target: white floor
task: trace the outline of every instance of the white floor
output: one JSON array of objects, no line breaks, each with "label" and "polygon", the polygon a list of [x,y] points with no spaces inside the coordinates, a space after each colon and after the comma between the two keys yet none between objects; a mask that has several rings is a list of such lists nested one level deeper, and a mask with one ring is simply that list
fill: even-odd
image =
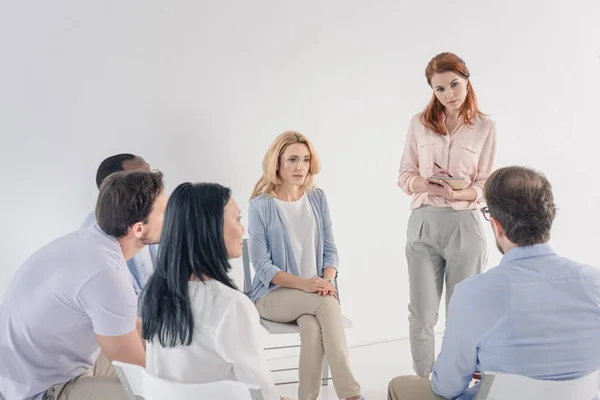
[{"label": "white floor", "polygon": [[[352,348],[349,349],[353,369],[355,376],[363,388],[363,394],[367,400],[387,400],[387,385],[393,377],[401,375],[410,375],[414,374],[408,339],[385,343]],[[288,368],[297,367],[298,357],[283,358],[268,362],[271,369]],[[282,396],[297,399],[298,384],[278,386]],[[292,381],[297,380],[297,371],[274,373],[276,382]],[[329,387],[323,387],[319,399],[324,400],[331,400],[338,399],[330,381]],[[439,351],[442,335],[436,335],[436,355]]]}]

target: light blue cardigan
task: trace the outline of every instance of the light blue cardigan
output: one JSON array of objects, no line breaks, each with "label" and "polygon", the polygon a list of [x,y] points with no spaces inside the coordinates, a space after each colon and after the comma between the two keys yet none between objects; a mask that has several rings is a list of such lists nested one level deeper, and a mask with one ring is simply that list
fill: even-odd
[{"label": "light blue cardigan", "polygon": [[[248,228],[250,257],[255,273],[251,295],[251,300],[255,301],[279,287],[271,282],[273,278],[280,270],[298,276],[300,274],[289,236],[289,228],[281,215],[273,197],[263,194],[251,200],[249,207]],[[323,267],[338,267],[338,256],[335,244],[327,199],[322,189],[313,189],[306,193],[314,213],[317,226],[316,262],[318,275],[323,277]]]}]

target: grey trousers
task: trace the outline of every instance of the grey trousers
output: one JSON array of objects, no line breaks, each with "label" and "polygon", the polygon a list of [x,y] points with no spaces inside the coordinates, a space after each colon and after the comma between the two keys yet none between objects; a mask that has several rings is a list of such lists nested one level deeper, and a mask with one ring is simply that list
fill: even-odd
[{"label": "grey trousers", "polygon": [[434,328],[438,319],[438,314],[444,281],[446,285],[446,311],[456,283],[482,272],[487,261],[487,245],[479,210],[469,210],[457,211],[451,208],[444,208],[429,206],[424,206],[413,211],[408,222],[406,253],[408,268],[410,293],[409,318],[410,341],[414,370],[418,376],[426,377],[432,372],[435,356]]}]

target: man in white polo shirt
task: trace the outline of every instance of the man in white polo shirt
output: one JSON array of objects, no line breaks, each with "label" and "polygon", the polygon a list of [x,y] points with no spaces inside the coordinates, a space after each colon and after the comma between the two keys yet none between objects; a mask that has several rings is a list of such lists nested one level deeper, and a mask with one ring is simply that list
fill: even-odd
[{"label": "man in white polo shirt", "polygon": [[98,223],[55,240],[32,255],[18,270],[9,286],[0,310],[0,391],[8,399],[80,400],[112,399],[128,399],[109,361],[118,361],[145,366],[145,349],[136,325],[137,301],[126,262],[147,245],[159,242],[166,200],[161,172],[117,172],[106,178],[100,190],[97,205]]}]

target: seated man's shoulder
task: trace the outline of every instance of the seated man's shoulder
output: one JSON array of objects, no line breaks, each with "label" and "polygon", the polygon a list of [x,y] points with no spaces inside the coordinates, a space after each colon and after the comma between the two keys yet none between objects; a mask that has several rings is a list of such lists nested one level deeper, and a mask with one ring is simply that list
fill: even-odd
[{"label": "seated man's shoulder", "polygon": [[569,258],[557,255],[554,261],[557,265],[563,268],[567,268],[579,274],[594,276],[600,277],[600,269],[595,266],[589,264],[585,264]]},{"label": "seated man's shoulder", "polygon": [[103,250],[109,248],[116,253],[120,252],[120,246],[116,239],[105,234],[101,230],[97,225],[94,224],[90,227],[80,228],[57,239],[53,242],[58,248],[59,246],[66,247],[77,245],[86,251]]},{"label": "seated man's shoulder", "polygon": [[577,279],[581,281],[600,281],[600,269],[592,265],[587,265],[566,257],[558,255],[554,255],[536,264],[538,268],[532,269],[531,275],[533,279],[537,280],[542,279],[546,280],[550,279],[567,280]]},{"label": "seated man's shoulder", "polygon": [[583,264],[577,263],[571,260],[565,259],[572,262],[573,268],[576,272],[579,278],[598,282],[596,283],[600,284],[600,268],[593,265],[587,264]]},{"label": "seated man's shoulder", "polygon": [[[55,239],[37,251],[28,259],[28,263],[39,264],[46,264],[51,263],[62,268],[68,268],[72,265],[80,269],[85,266],[78,264],[93,265],[97,265],[102,263],[98,260],[98,255],[103,253],[104,248],[103,244],[96,241],[86,229],[80,229]],[[115,247],[118,253],[118,244]]]},{"label": "seated man's shoulder", "polygon": [[510,282],[510,277],[505,274],[497,267],[483,273],[467,278],[456,285],[454,292],[455,293],[459,292],[461,296],[464,296],[470,298],[475,298],[479,296],[489,297],[491,292],[496,291],[504,290]]},{"label": "seated man's shoulder", "polygon": [[99,264],[102,265],[108,260],[114,261],[120,264],[124,261],[123,254],[120,245],[116,239],[107,235],[100,231],[100,228],[96,225],[91,227],[78,230],[75,233],[78,237],[81,243],[81,251],[78,253],[91,253],[98,256]]},{"label": "seated man's shoulder", "polygon": [[85,218],[80,226],[80,228],[87,228],[96,223],[96,216],[94,211],[92,212],[90,212]]},{"label": "seated man's shoulder", "polygon": [[570,259],[560,256],[556,256],[551,259],[547,259],[543,264],[543,268],[526,269],[517,263],[510,265],[504,265],[493,268],[485,272],[466,279],[459,283],[455,288],[455,294],[457,291],[461,295],[472,299],[481,296],[488,298],[492,292],[496,292],[505,291],[510,285],[527,281],[535,282],[553,277],[561,279],[568,278],[573,278],[596,283],[600,288],[600,269],[591,265],[582,264]]}]

